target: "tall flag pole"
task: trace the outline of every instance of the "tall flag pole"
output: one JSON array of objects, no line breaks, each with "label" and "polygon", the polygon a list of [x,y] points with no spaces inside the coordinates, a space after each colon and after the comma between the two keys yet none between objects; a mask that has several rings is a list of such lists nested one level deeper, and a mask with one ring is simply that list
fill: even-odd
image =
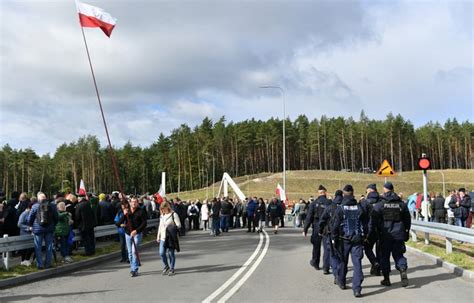
[{"label": "tall flag pole", "polygon": [[125,197],[123,188],[120,179],[117,164],[115,153],[111,143],[107,125],[95,76],[86,38],[83,27],[98,27],[110,38],[113,28],[115,27],[116,19],[102,9],[77,1],[75,1],[79,17],[80,24],[86,51],[89,63],[94,85],[100,110],[108,142],[108,146],[111,157],[113,167],[116,180],[123,198]]}]

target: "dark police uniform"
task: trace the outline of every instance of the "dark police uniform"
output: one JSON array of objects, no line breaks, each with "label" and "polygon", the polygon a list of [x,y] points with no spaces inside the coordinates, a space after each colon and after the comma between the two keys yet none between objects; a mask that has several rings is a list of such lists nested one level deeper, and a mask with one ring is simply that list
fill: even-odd
[{"label": "dark police uniform", "polygon": [[[371,271],[371,275],[380,275],[380,260],[379,262],[380,254],[380,245],[377,232],[373,229],[369,228],[369,232],[366,241],[364,241],[364,248],[365,254],[369,260],[372,266]],[[367,225],[369,225],[373,209],[376,203],[379,202],[380,197],[378,192],[374,191],[368,193],[366,199],[362,200],[360,204],[364,209],[366,211],[368,220]],[[376,248],[376,255],[373,251],[374,245]]]},{"label": "dark police uniform", "polygon": [[319,222],[319,231],[326,231],[327,235],[327,239],[329,247],[330,253],[330,265],[332,269],[332,272],[334,276],[334,284],[337,284],[337,279],[338,265],[341,261],[341,255],[339,249],[335,245],[336,241],[333,241],[331,230],[336,211],[339,206],[334,199],[331,204],[327,207],[325,209]]},{"label": "dark police uniform", "polygon": [[[363,275],[361,261],[363,257],[363,243],[367,230],[367,226],[363,223],[367,222],[365,210],[360,206],[352,195],[345,195],[340,206],[336,210],[332,224],[331,231],[332,240],[334,239],[342,257],[338,266],[337,280],[340,288],[345,289],[347,270],[348,259],[350,253],[354,272],[352,282],[352,289],[356,297],[361,297],[361,285],[364,278]],[[345,192],[352,192],[352,186],[345,186]]]},{"label": "dark police uniform", "polygon": [[311,242],[313,246],[312,254],[312,258],[310,262],[311,266],[312,266],[319,270],[320,257],[321,243],[323,243],[323,268],[325,273],[329,273],[330,259],[329,251],[329,247],[327,241],[327,236],[319,236],[319,221],[322,216],[324,209],[331,204],[331,200],[327,199],[326,195],[321,195],[315,200],[310,204],[307,215],[304,228],[304,234],[306,235],[311,224],[312,228]]},{"label": "dark police uniform", "polygon": [[[392,254],[395,264],[396,269],[400,271],[402,282],[402,286],[408,286],[408,280],[406,275],[407,265],[407,260],[403,255],[406,251],[405,243],[408,239],[411,225],[411,217],[406,204],[401,200],[399,196],[392,191],[388,191],[381,196],[381,201],[375,205],[372,216],[373,226],[379,234],[381,243],[381,250],[380,263],[384,279],[381,284],[386,286],[390,286],[389,274],[390,272],[390,255]],[[394,187],[390,184],[391,190]],[[387,188],[387,184],[384,186]]]}]

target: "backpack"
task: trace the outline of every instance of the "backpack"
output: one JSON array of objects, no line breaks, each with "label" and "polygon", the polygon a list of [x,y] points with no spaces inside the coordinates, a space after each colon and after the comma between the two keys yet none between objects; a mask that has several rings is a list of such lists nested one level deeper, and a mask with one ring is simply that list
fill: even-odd
[{"label": "backpack", "polygon": [[48,201],[45,200],[40,203],[39,208],[37,212],[37,220],[39,225],[43,227],[47,226],[52,223],[52,211]]},{"label": "backpack", "polygon": [[304,215],[306,215],[307,207],[305,203],[300,203],[299,206],[300,204],[299,210],[299,214]]},{"label": "backpack", "polygon": [[270,204],[269,207],[269,211],[272,216],[276,216],[278,211],[278,206],[275,204]]},{"label": "backpack", "polygon": [[340,206],[343,210],[343,219],[341,225],[343,233],[343,238],[352,242],[350,243],[358,243],[362,241],[363,236],[362,223],[360,218],[361,210],[361,206],[357,204],[358,205],[344,205]]},{"label": "backpack", "polygon": [[198,212],[196,208],[196,206],[191,206],[190,213],[194,215],[196,215]]}]

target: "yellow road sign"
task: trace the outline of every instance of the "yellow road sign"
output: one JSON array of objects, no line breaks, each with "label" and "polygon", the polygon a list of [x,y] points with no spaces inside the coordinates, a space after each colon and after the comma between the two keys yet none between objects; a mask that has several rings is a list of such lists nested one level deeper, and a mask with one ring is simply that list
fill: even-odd
[{"label": "yellow road sign", "polygon": [[387,177],[396,176],[396,174],[395,172],[388,161],[386,160],[384,160],[378,171],[376,173],[377,176],[383,177]]}]

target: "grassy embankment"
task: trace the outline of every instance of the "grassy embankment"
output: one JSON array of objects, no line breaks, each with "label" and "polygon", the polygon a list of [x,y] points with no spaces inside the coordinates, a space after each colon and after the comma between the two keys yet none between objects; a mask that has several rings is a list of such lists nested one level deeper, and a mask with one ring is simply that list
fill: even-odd
[{"label": "grassy embankment", "polygon": [[[287,171],[286,183],[288,199],[292,200],[296,200],[300,198],[307,199],[312,195],[316,195],[318,184],[323,184],[331,194],[345,185],[349,183],[354,186],[356,197],[364,194],[367,184],[372,183],[376,183],[381,192],[385,178],[378,177],[374,174],[368,174],[333,171],[321,171],[313,170],[311,171]],[[277,183],[282,184],[282,173],[262,173],[262,174],[239,177],[234,179],[245,195],[262,197],[267,198],[274,196]],[[422,175],[421,171],[416,171],[412,172],[403,172],[394,177],[386,178],[394,184],[396,193],[403,193],[405,197],[413,193],[422,191]],[[474,170],[444,170],[446,189],[464,187],[470,189],[474,189]],[[207,197],[212,197],[212,184],[208,187],[192,191],[180,192],[180,199],[204,199]],[[443,192],[442,174],[438,171],[429,171],[428,175],[429,183],[428,190],[431,192]],[[220,182],[216,182],[214,185],[216,196],[219,189]],[[178,193],[170,193],[168,197],[176,197]],[[230,195],[233,196],[231,188],[229,187]]]}]

